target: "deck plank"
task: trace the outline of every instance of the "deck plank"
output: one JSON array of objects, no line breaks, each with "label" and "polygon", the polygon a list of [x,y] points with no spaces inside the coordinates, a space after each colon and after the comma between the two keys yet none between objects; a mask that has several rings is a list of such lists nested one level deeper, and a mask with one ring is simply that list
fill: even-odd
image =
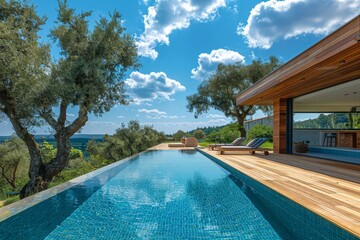
[{"label": "deck plank", "polygon": [[201,150],[205,152],[235,168],[241,172],[298,203],[328,220],[354,234],[360,237],[360,166],[346,163],[336,162],[296,155],[278,154],[271,153],[268,157],[261,154],[253,155],[242,153],[235,153],[227,155],[221,155],[215,151],[210,151],[206,149]]}]

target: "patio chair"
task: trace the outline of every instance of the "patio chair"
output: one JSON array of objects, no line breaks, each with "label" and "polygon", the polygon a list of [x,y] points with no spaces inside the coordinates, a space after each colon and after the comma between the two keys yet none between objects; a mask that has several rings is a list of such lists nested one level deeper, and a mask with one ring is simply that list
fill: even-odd
[{"label": "patio chair", "polygon": [[252,140],[246,145],[244,146],[223,146],[219,147],[220,154],[224,154],[227,151],[247,151],[253,155],[254,155],[256,151],[263,151],[264,153],[264,155],[268,155],[269,153],[268,149],[261,148],[259,147],[269,139],[266,138],[256,138]]},{"label": "patio chair", "polygon": [[219,147],[222,146],[237,146],[241,145],[241,143],[247,138],[242,137],[238,137],[240,138],[237,138],[232,142],[229,144],[224,143],[212,144],[208,145],[208,149],[210,150],[214,150]]}]

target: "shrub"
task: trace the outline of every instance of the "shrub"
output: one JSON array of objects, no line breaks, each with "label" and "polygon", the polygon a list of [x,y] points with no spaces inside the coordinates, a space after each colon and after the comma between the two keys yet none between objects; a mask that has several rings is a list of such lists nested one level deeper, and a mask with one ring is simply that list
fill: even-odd
[{"label": "shrub", "polygon": [[214,131],[207,135],[206,141],[209,142],[222,142],[227,143],[231,142],[235,139],[239,137],[240,134],[238,130],[237,124],[230,124],[216,131]]},{"label": "shrub", "polygon": [[6,201],[3,201],[3,206],[9,205],[10,204],[19,200],[19,196],[13,196],[15,197],[11,197],[4,200]]},{"label": "shrub", "polygon": [[200,129],[198,129],[194,131],[193,136],[198,139],[204,139],[205,137],[205,133]]},{"label": "shrub", "polygon": [[249,130],[247,136],[248,139],[261,138],[269,138],[269,141],[272,142],[273,140],[273,131],[272,127],[265,125],[259,124],[257,124]]}]

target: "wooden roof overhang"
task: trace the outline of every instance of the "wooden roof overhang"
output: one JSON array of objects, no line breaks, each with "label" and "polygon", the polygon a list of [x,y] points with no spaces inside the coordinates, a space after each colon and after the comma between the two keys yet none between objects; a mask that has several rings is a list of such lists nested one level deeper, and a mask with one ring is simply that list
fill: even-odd
[{"label": "wooden roof overhang", "polygon": [[359,15],[313,46],[254,84],[253,86],[236,96],[236,103],[239,105],[272,105],[275,99],[284,98],[293,98],[352,80],[360,78],[360,15]]}]

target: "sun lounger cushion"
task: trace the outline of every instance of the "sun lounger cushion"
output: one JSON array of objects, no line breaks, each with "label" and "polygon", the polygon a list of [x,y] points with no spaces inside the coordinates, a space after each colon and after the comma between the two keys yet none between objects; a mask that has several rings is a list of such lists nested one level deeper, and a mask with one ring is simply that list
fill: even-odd
[{"label": "sun lounger cushion", "polygon": [[270,153],[265,149],[259,148],[263,143],[267,141],[267,138],[259,138],[251,140],[246,146],[219,146],[220,154],[222,154],[226,151],[248,151],[252,153],[253,154],[255,154],[255,151],[264,151],[264,154],[267,155]]},{"label": "sun lounger cushion", "polygon": [[214,150],[215,150],[215,148],[222,146],[238,146],[247,138],[241,137],[240,137],[236,139],[231,143],[227,144],[225,143],[209,144],[208,147],[209,149]]}]

